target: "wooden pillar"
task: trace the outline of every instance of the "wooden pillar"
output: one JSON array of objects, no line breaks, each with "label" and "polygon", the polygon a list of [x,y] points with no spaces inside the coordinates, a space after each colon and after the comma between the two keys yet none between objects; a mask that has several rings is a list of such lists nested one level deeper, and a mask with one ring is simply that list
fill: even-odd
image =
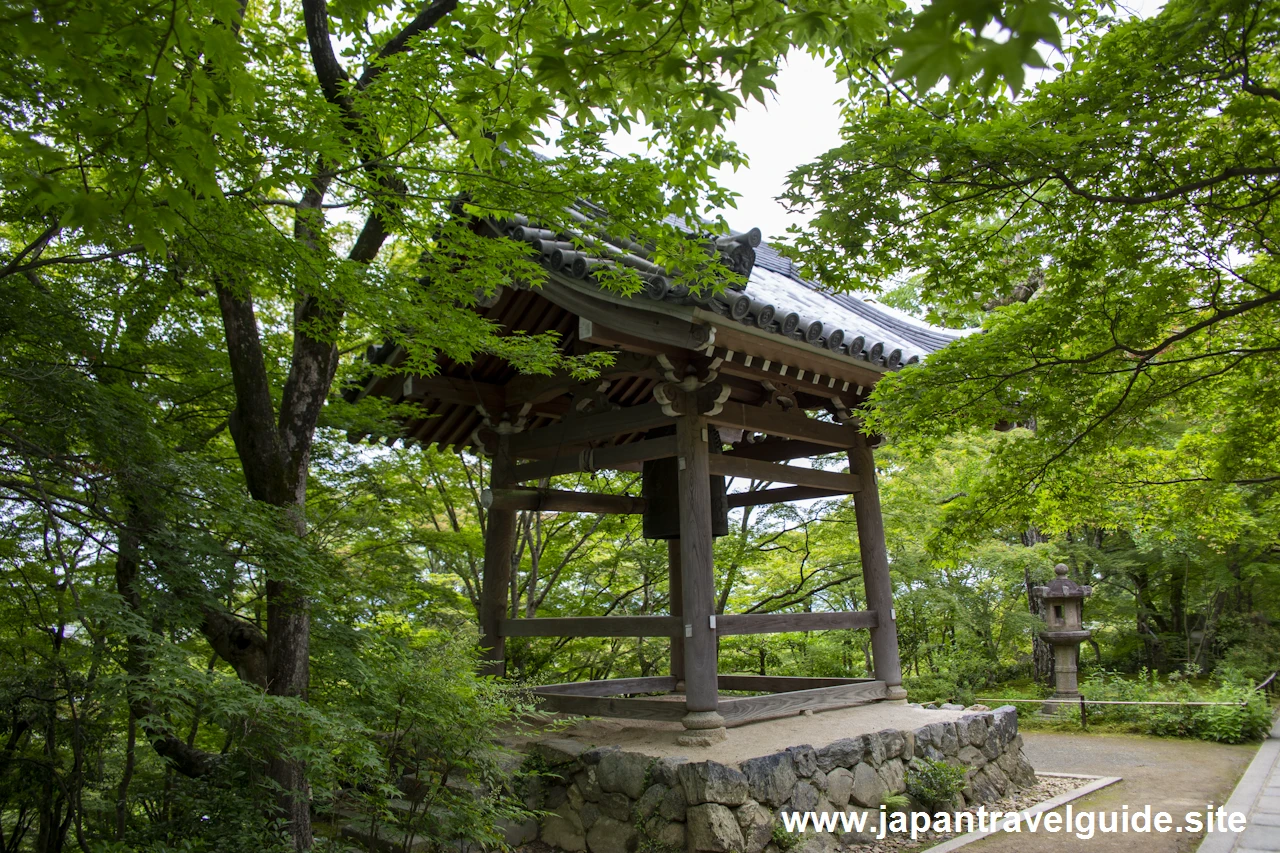
[{"label": "wooden pillar", "polygon": [[880,501],[872,451],[865,437],[859,432],[855,444],[849,451],[850,470],[860,478],[862,488],[854,495],[855,515],[868,609],[877,612],[878,626],[870,629],[875,679],[885,681],[889,699],[905,699],[906,694],[902,687],[902,677],[891,582]]},{"label": "wooden pillar", "polygon": [[[714,612],[714,574],[712,520],[706,423],[696,414],[683,414],[677,418],[677,448],[679,479],[680,562],[683,592],[682,613],[684,628],[684,671],[687,715],[683,721],[690,733],[679,739],[684,745],[709,745],[726,737],[723,718],[718,714],[717,657],[716,633],[710,622]],[[697,412],[693,396],[688,395],[684,412]]]},{"label": "wooden pillar", "polygon": [[[480,608],[480,622],[482,655],[481,674],[505,676],[505,641],[498,633],[498,622],[506,617],[512,558],[514,551],[517,510],[491,507],[487,514]],[[490,488],[495,489],[506,484],[511,463],[507,436],[500,436],[493,459],[490,475]]]},{"label": "wooden pillar", "polygon": [[[683,578],[681,568],[681,541],[678,537],[667,540],[668,550],[669,611],[672,616],[680,617],[683,613]],[[670,673],[677,681],[675,692],[683,692],[685,687],[684,641],[682,636],[672,637],[670,644]]]}]

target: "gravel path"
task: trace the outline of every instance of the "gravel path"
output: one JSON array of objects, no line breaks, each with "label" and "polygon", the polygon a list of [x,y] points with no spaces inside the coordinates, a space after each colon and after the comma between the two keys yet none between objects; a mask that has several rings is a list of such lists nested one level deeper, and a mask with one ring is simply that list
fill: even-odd
[{"label": "gravel path", "polygon": [[[1224,804],[1257,749],[1257,745],[1223,745],[1204,742],[1119,735],[1075,735],[1051,733],[1023,732],[1024,750],[1033,766],[1040,771],[1123,777],[1123,781],[1072,803],[1075,810],[1120,811],[1124,804],[1132,811],[1150,803],[1153,811],[1166,811],[1175,816],[1175,827],[1186,812],[1204,809],[1206,803]],[[1059,853],[1187,853],[1196,847],[1203,834],[1184,833],[1095,835],[1087,842],[1063,833],[1041,833],[997,834],[967,847],[966,853]]]}]

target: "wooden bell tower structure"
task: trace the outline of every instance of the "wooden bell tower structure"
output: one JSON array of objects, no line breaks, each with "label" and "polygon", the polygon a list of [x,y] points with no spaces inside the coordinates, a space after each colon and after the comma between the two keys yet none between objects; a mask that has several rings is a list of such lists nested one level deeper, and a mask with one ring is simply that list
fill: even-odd
[{"label": "wooden bell tower structure", "polygon": [[[667,637],[671,652],[670,676],[548,685],[534,691],[545,705],[560,712],[684,722],[687,744],[708,744],[724,737],[726,727],[811,710],[905,698],[872,445],[852,413],[882,375],[918,360],[957,336],[853,297],[829,294],[796,275],[789,262],[761,243],[758,231],[708,238],[708,251],[747,279],[743,288],[700,297],[652,264],[634,242],[593,240],[597,255],[587,255],[570,236],[509,220],[482,224],[492,238],[526,241],[543,260],[549,278],[537,288],[505,288],[479,312],[510,331],[558,332],[566,352],[609,350],[615,362],[589,383],[566,376],[522,376],[492,355],[464,365],[442,359],[436,376],[379,375],[354,392],[420,403],[422,416],[404,423],[404,441],[468,450],[492,457],[480,617],[488,672],[503,675],[506,637]],[[734,508],[838,495],[853,495],[867,603],[863,612],[716,614],[712,543]],[[646,537],[668,540],[671,613],[657,616],[513,618],[506,606],[518,518],[519,511],[643,514]],[[871,631],[874,679],[719,675],[716,642],[723,635],[862,628]],[[546,477],[603,469],[642,470],[643,495],[624,496],[534,487]],[[600,262],[632,266],[646,277],[645,293],[626,298],[596,286],[589,271]],[[787,463],[833,453],[846,455],[847,472]],[[394,368],[405,354],[391,344],[369,352],[369,360]],[[725,490],[725,481],[771,484],[751,491]],[[721,691],[754,692],[750,697],[721,697]]]}]

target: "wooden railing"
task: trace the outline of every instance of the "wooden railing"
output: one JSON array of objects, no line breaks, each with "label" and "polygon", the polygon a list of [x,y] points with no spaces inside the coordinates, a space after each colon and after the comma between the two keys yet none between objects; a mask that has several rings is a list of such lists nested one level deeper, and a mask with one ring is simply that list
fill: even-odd
[{"label": "wooden railing", "polygon": [[717,617],[716,631],[720,636],[770,633],[779,633],[870,628],[878,626],[878,615],[873,611],[851,611],[847,612],[821,612],[775,613],[722,615]]}]

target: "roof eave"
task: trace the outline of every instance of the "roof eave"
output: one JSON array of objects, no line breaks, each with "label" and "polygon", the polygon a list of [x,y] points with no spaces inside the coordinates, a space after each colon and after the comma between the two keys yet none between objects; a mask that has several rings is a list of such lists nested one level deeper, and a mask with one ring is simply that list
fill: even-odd
[{"label": "roof eave", "polygon": [[760,341],[761,351],[779,346],[789,349],[802,359],[808,361],[816,359],[848,369],[852,368],[859,371],[869,371],[881,377],[890,371],[887,367],[811,345],[799,339],[786,337],[760,328],[735,321],[699,307],[693,305],[693,317],[715,328],[729,333],[735,338],[744,335]]}]

